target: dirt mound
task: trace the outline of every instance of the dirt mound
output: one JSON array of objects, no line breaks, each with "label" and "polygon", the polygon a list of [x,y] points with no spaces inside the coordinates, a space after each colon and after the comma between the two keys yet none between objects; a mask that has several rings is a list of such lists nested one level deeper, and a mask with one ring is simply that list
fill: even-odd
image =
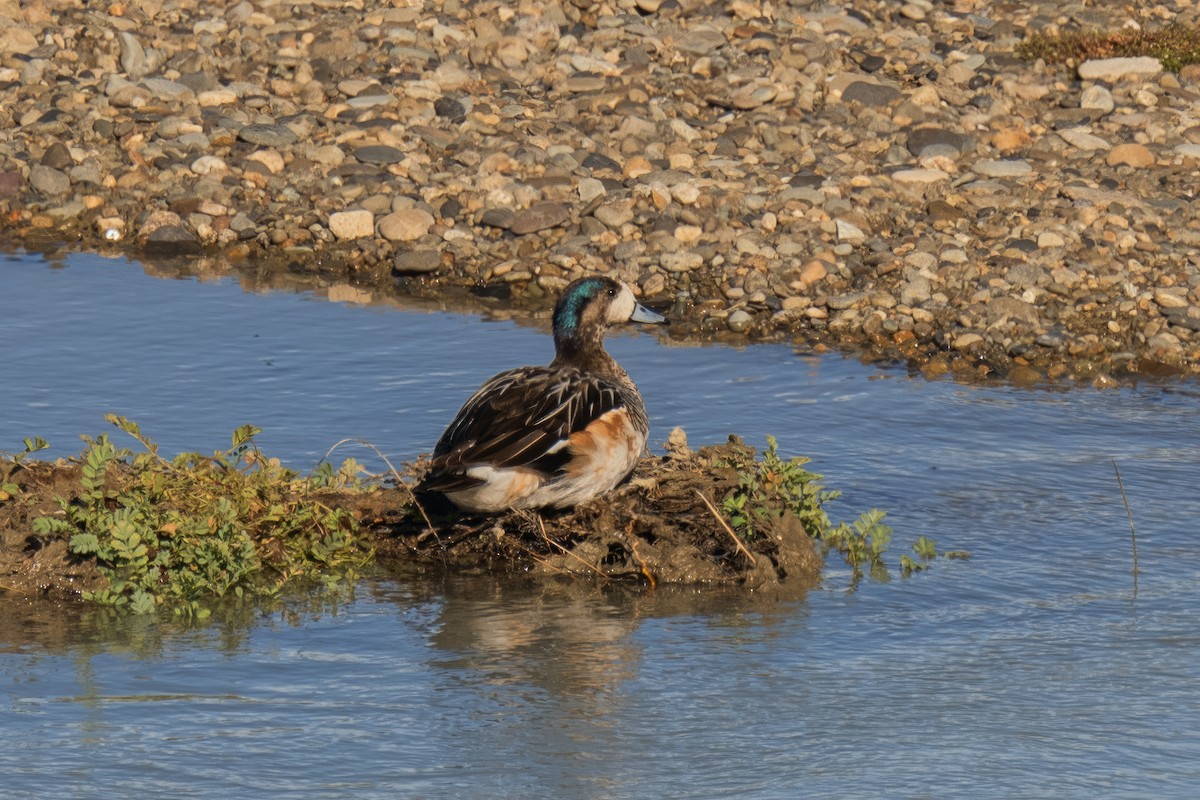
[{"label": "dirt mound", "polygon": [[[449,570],[482,573],[520,573],[535,576],[657,584],[701,584],[733,586],[756,590],[788,583],[789,588],[809,586],[819,574],[823,563],[803,522],[783,502],[762,511],[754,527],[737,534],[720,507],[760,464],[755,450],[736,439],[692,452],[681,432],[674,433],[665,455],[644,457],[627,483],[606,496],[565,513],[512,512],[494,517],[464,517],[451,509],[416,503],[407,481],[423,472],[424,463],[407,465],[404,484],[368,489],[328,489],[317,492],[323,504],[349,511],[358,521],[359,543],[385,559],[401,561],[424,572]],[[77,504],[82,496],[80,464],[76,461],[26,462],[5,465],[10,491],[0,495],[0,590],[56,598],[72,597],[104,586],[105,579],[94,558],[71,554],[66,534],[35,533],[35,519],[63,514],[58,497]],[[128,476],[129,464],[114,464],[118,484]]]},{"label": "dirt mound", "polygon": [[781,508],[767,517],[752,538],[737,535],[719,510],[722,499],[738,486],[745,467],[755,464],[755,450],[735,439],[726,444],[691,451],[682,437],[675,437],[664,456],[643,457],[630,480],[612,493],[562,514],[515,511],[499,517],[452,519],[439,514],[392,501],[383,493],[374,509],[365,504],[358,508],[372,528],[384,535],[376,544],[380,554],[434,566],[486,570],[517,570],[539,575],[586,576],[657,583],[739,585],[753,590],[787,580],[808,583],[818,576],[823,562],[801,521],[789,510]]}]

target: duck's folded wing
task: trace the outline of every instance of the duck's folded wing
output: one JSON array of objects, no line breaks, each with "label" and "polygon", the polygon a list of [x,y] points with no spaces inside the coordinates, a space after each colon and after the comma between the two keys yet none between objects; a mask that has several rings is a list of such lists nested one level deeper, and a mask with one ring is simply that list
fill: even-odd
[{"label": "duck's folded wing", "polygon": [[487,465],[495,468],[526,469],[549,475],[561,470],[570,458],[567,448],[570,435],[585,428],[603,414],[622,407],[625,403],[617,387],[607,381],[572,370],[529,367],[502,373],[489,381],[466,402],[435,447],[432,469],[424,487],[440,491],[461,487],[465,470],[473,465]]}]

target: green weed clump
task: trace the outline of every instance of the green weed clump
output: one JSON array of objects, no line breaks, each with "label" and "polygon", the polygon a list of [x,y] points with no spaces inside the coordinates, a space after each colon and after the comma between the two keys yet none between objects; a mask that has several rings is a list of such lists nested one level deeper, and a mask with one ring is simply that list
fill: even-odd
[{"label": "green weed clump", "polygon": [[311,477],[301,476],[262,454],[253,439],[261,430],[247,424],[233,432],[231,449],[211,456],[187,452],[167,461],[133,421],[111,414],[105,419],[142,444],[142,452],[116,447],[107,436],[85,437],[78,497],[57,498],[63,515],[39,517],[34,524],[35,534],[67,536],[71,553],[95,558],[108,586],[85,594],[86,599],[142,614],[167,607],[182,615],[205,618],[215,597],[274,596],[288,583],[308,578],[331,585],[350,578],[372,555],[359,535],[359,524],[351,514],[325,504],[316,496],[319,489],[356,485],[361,468],[350,459],[338,471],[327,465]]},{"label": "green weed clump", "polygon": [[24,450],[0,461],[0,502],[4,502],[21,493],[20,485],[13,479],[16,473],[23,468],[22,461],[28,456],[34,453],[48,448],[49,444],[40,437],[32,437],[23,439]]},{"label": "green weed clump", "polygon": [[[738,485],[722,500],[722,511],[738,535],[753,540],[785,513],[794,514],[802,524],[809,537],[840,553],[857,578],[865,570],[877,579],[886,579],[889,571],[884,556],[891,542],[892,529],[884,523],[885,511],[869,509],[852,522],[833,523],[825,510],[825,505],[841,496],[841,492],[824,488],[823,476],[805,469],[810,459],[802,457],[784,458],[779,455],[777,439],[767,436],[768,447],[759,459],[750,458],[726,465],[737,469]],[[905,576],[924,568],[926,563],[937,557],[936,544],[931,540],[921,536],[914,548],[920,562],[914,561],[907,555],[901,557],[901,571]]]},{"label": "green weed clump", "polygon": [[1075,65],[1089,59],[1148,56],[1159,59],[1166,71],[1177,72],[1189,64],[1200,63],[1200,28],[1173,23],[1155,31],[1125,30],[1108,32],[1092,31],[1080,31],[1049,35],[1036,33],[1015,48],[1016,56],[1030,60],[1041,59],[1050,65],[1057,64]]}]

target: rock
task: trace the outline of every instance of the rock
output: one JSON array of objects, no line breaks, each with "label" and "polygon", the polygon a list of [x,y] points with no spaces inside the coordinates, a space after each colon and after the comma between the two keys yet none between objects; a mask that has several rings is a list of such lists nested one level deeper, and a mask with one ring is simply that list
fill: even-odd
[{"label": "rock", "polygon": [[887,106],[900,100],[902,95],[898,89],[888,86],[866,81],[856,81],[846,86],[841,95],[842,102],[855,102],[870,106]]},{"label": "rock", "polygon": [[143,241],[143,249],[146,255],[158,257],[169,257],[195,255],[201,252],[200,243],[192,233],[180,225],[163,225],[154,229]]},{"label": "rock", "polygon": [[478,222],[482,225],[497,228],[504,230],[510,229],[515,219],[515,214],[512,210],[505,208],[490,208],[483,211]]},{"label": "rock", "polygon": [[228,171],[228,167],[226,163],[222,158],[211,155],[204,155],[193,161],[189,167],[193,173],[200,175],[221,174]]},{"label": "rock", "polygon": [[950,175],[941,169],[907,169],[894,172],[891,176],[892,180],[900,184],[926,185],[949,179]]},{"label": "rock", "polygon": [[374,223],[374,216],[371,211],[364,209],[354,209],[348,211],[336,212],[329,215],[328,226],[331,233],[340,240],[348,240],[373,237],[375,232]]},{"label": "rock", "polygon": [[836,233],[838,240],[854,244],[861,244],[866,238],[866,234],[857,226],[853,223],[840,218],[835,221]]},{"label": "rock", "polygon": [[746,311],[742,309],[736,309],[727,317],[726,322],[727,327],[732,331],[736,333],[743,333],[749,330],[753,324],[753,317]]},{"label": "rock", "polygon": [[1099,111],[1102,115],[1112,112],[1116,105],[1112,94],[1105,86],[1094,85],[1083,90],[1080,101],[1080,108]]},{"label": "rock", "polygon": [[59,170],[75,165],[68,148],[61,142],[53,142],[46,150],[39,162],[44,166]]},{"label": "rock", "polygon": [[1028,175],[1033,171],[1031,165],[1023,159],[1002,159],[1000,160],[980,160],[973,165],[972,170],[977,174],[992,178],[1021,177]]},{"label": "rock", "polygon": [[25,183],[21,173],[13,171],[0,171],[0,197],[10,197],[17,196],[22,190]]},{"label": "rock", "polygon": [[440,253],[434,250],[423,250],[404,251],[397,254],[393,262],[393,271],[399,273],[428,273],[437,271],[441,266],[442,262]]},{"label": "rock", "polygon": [[297,135],[285,125],[273,124],[250,124],[238,129],[238,138],[251,144],[267,147],[281,147],[295,143],[298,139]]},{"label": "rock", "polygon": [[959,153],[966,153],[973,149],[970,138],[962,134],[936,127],[921,127],[910,131],[906,141],[906,147],[914,156],[920,156],[928,148],[936,146],[945,146],[951,148]]},{"label": "rock", "polygon": [[401,162],[406,158],[406,154],[397,148],[384,145],[368,145],[356,149],[353,154],[358,161],[371,164],[388,165]]},{"label": "rock", "polygon": [[1165,309],[1176,309],[1187,308],[1190,304],[1185,295],[1181,293],[1177,293],[1162,289],[1159,289],[1154,292],[1154,299],[1156,304]]},{"label": "rock", "polygon": [[687,31],[675,41],[675,47],[679,52],[689,55],[709,55],[724,47],[726,43],[726,37],[720,31],[715,28],[704,25]]},{"label": "rock", "polygon": [[1078,76],[1084,80],[1096,80],[1114,83],[1128,79],[1139,79],[1163,73],[1162,63],[1155,57],[1126,57],[1124,58],[1094,59],[1085,61],[1078,66]]},{"label": "rock", "polygon": [[959,335],[954,339],[953,344],[954,349],[961,351],[965,351],[978,344],[984,341],[983,336],[977,333],[972,332],[968,332]]},{"label": "rock", "polygon": [[511,232],[516,235],[523,235],[560,226],[570,219],[570,210],[564,204],[553,202],[540,202],[516,214],[510,228]]},{"label": "rock", "polygon": [[384,238],[390,241],[414,241],[426,235],[435,223],[434,216],[425,210],[413,208],[395,211],[381,218],[378,224],[378,232]]},{"label": "rock", "polygon": [[44,165],[38,164],[32,167],[30,171],[30,184],[34,190],[47,195],[61,195],[67,193],[70,189],[70,180],[68,176],[59,170]]},{"label": "rock", "polygon": [[22,26],[13,24],[5,18],[4,24],[0,26],[0,54],[17,54],[26,55],[33,52],[39,45],[37,37],[33,32]]},{"label": "rock", "polygon": [[1136,143],[1126,143],[1112,148],[1107,155],[1105,161],[1110,166],[1126,165],[1138,168],[1152,167],[1156,162],[1153,152],[1143,145]]},{"label": "rock", "polygon": [[1104,139],[1094,135],[1085,128],[1077,127],[1058,131],[1058,135],[1069,144],[1080,150],[1107,150],[1112,146]]},{"label": "rock", "polygon": [[699,253],[688,251],[665,253],[660,258],[660,264],[663,269],[671,273],[687,272],[703,266],[704,257]]},{"label": "rock", "polygon": [[602,205],[594,211],[595,218],[610,228],[618,228],[632,220],[634,215],[633,210],[633,202],[629,200],[619,200]]}]

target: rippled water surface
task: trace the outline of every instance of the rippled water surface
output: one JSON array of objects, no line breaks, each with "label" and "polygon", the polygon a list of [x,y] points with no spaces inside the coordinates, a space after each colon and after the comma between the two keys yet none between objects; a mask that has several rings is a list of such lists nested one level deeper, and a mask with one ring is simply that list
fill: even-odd
[{"label": "rippled water surface", "polygon": [[[1118,391],[1038,391],[933,383],[831,356],[799,356],[786,346],[677,348],[645,334],[616,336],[609,347],[643,389],[658,442],[677,424],[698,444],[736,432],[758,445],[772,432],[787,452],[805,454],[844,496],[832,510],[845,518],[873,505],[888,510],[898,548],[924,533],[945,549],[970,550],[970,561],[939,561],[928,574],[851,587],[845,570],[833,564],[822,587],[800,598],[771,601],[707,591],[634,591],[379,572],[340,604],[312,599],[182,632],[135,618],[120,620],[0,596],[0,795],[7,798],[248,797],[599,797],[1192,797],[1200,787],[1200,393],[1194,384],[1150,385]],[[79,450],[78,433],[102,433],[106,410],[128,415],[170,451],[221,448],[233,428],[248,421],[264,428],[261,445],[298,468],[310,466],[338,439],[363,436],[397,459],[427,450],[468,392],[501,367],[549,360],[551,344],[544,330],[464,315],[327,302],[308,294],[244,292],[235,280],[156,279],[124,261],[74,255],[52,268],[34,256],[0,255],[0,362],[3,374],[0,450],[18,450],[25,435],[42,435],[60,456]],[[1112,468],[1118,462],[1137,527],[1140,572],[1134,589],[1128,520]]]}]

